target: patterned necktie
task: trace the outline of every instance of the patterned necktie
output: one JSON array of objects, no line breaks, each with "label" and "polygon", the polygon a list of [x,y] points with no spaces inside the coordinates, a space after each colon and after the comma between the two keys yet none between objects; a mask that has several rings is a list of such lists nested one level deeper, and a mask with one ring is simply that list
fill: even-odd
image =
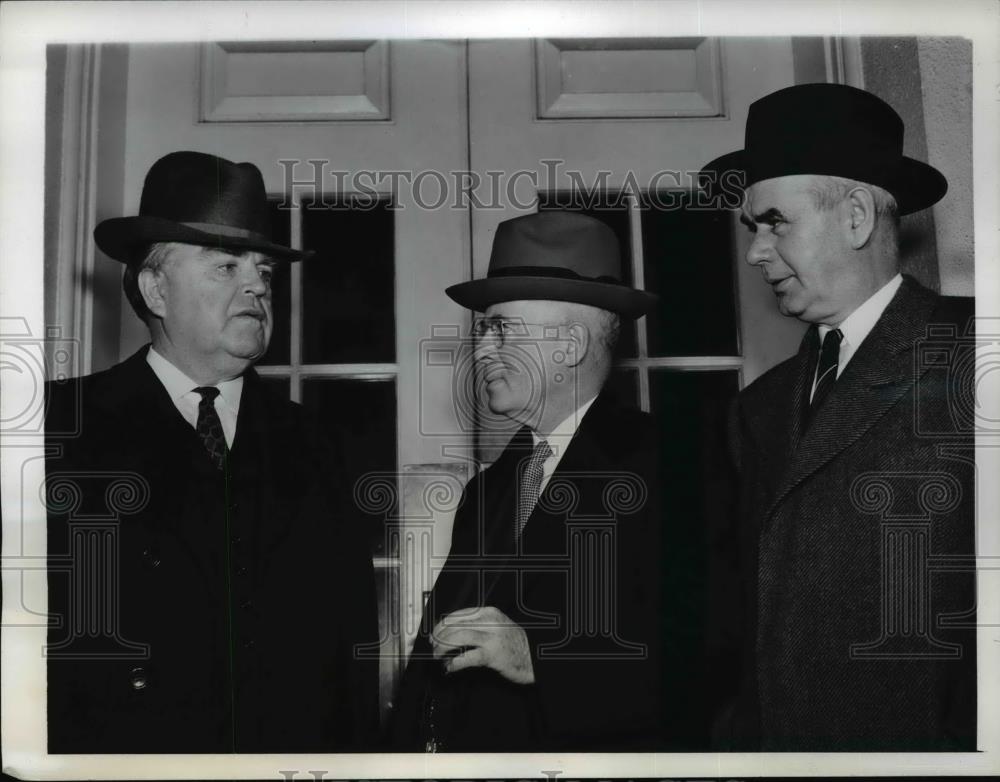
[{"label": "patterned necktie", "polygon": [[517,503],[517,526],[515,540],[519,540],[526,524],[538,500],[543,476],[543,463],[553,454],[547,441],[542,440],[535,446],[530,458],[522,470]]},{"label": "patterned necktie", "polygon": [[196,430],[217,469],[222,470],[224,465],[227,448],[221,421],[214,406],[214,401],[221,391],[215,387],[199,387],[194,389],[201,397],[198,410],[198,416]]},{"label": "patterned necktie", "polygon": [[832,388],[837,378],[840,345],[843,337],[842,332],[838,329],[834,329],[827,332],[823,340],[818,360],[815,388],[810,406],[810,412],[814,415]]}]

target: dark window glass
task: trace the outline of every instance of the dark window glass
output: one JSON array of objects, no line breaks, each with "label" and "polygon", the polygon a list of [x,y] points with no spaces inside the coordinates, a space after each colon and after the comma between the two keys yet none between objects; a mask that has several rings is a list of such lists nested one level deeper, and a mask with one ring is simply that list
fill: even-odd
[{"label": "dark window glass", "polygon": [[[302,384],[302,403],[312,414],[332,442],[338,446],[345,472],[341,477],[351,496],[358,480],[369,473],[382,473],[385,480],[395,482],[397,456],[396,431],[396,386],[394,380],[370,381],[355,379],[308,378]],[[384,525],[386,519],[397,514],[395,506],[369,512],[364,508],[357,509],[359,521],[368,524],[369,536],[373,551],[386,555]]]},{"label": "dark window glass", "polygon": [[272,376],[265,376],[261,375],[261,380],[265,387],[270,389],[276,394],[285,399],[290,399],[290,381],[288,377]]},{"label": "dark window glass", "polygon": [[[270,347],[259,363],[274,365],[286,365],[290,363],[290,326],[291,322],[290,303],[290,271],[288,263],[279,263],[275,268],[272,280],[272,302],[274,322]],[[271,237],[274,242],[286,246],[290,246],[290,209],[278,209],[281,199],[269,199],[268,203],[271,222]]]},{"label": "dark window glass", "polygon": [[302,217],[303,247],[317,252],[316,257],[303,263],[303,363],[331,363],[393,362],[395,357],[394,278],[394,241],[393,212],[388,201],[384,200],[372,205],[353,202],[325,208],[322,204],[304,205]]},{"label": "dark window glass", "polygon": [[692,194],[680,191],[665,191],[644,195],[642,202],[642,233],[645,287],[659,294],[660,303],[647,317],[648,350],[650,356],[738,355],[737,321],[734,279],[731,215],[725,210],[700,208],[692,204]]},{"label": "dark window glass", "polygon": [[640,408],[638,381],[638,371],[633,368],[624,368],[620,367],[612,370],[605,385],[605,390],[609,391],[621,404]]},{"label": "dark window glass", "polygon": [[[539,210],[562,210],[579,212],[603,221],[613,230],[619,242],[621,254],[621,279],[628,285],[632,285],[631,244],[629,218],[626,196],[619,192],[589,194],[570,191],[539,192]],[[633,357],[637,356],[635,326],[632,320],[623,319],[616,352],[617,357]]]}]

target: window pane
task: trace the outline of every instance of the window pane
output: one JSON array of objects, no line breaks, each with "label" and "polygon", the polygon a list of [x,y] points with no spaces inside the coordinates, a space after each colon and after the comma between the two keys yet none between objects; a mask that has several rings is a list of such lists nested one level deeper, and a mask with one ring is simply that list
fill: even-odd
[{"label": "window pane", "polygon": [[317,252],[316,258],[303,263],[303,363],[322,363],[394,362],[395,357],[394,278],[394,240],[393,213],[386,199],[374,205],[357,202],[349,206],[325,207],[321,204],[303,206],[303,247]]},{"label": "window pane", "polygon": [[[286,365],[290,363],[290,273],[289,264],[281,263],[276,266],[272,280],[272,302],[274,322],[272,336],[269,349],[260,362],[261,364]],[[282,199],[269,199],[268,203],[271,222],[272,241],[290,247],[290,210],[277,208]]]},{"label": "window pane", "polygon": [[[302,403],[308,408],[332,441],[339,446],[345,470],[342,480],[352,496],[354,487],[359,478],[370,472],[384,473],[387,480],[394,480],[397,459],[396,434],[396,392],[394,379],[373,381],[352,379],[306,378],[302,386]],[[360,517],[369,527],[369,538],[373,551],[386,555],[383,524],[387,516],[393,516],[397,513],[395,506],[378,512],[366,513],[359,508]]]},{"label": "window pane", "polygon": [[288,377],[272,376],[267,376],[261,375],[261,380],[265,387],[270,389],[279,396],[285,399],[290,399],[290,381]]},{"label": "window pane", "polygon": [[[621,192],[605,193],[597,193],[592,196],[574,191],[539,192],[539,210],[562,210],[579,212],[603,221],[613,230],[619,242],[621,254],[621,279],[628,285],[632,286],[631,242],[627,199]],[[636,345],[635,322],[623,318],[616,353],[617,357],[636,357]]]},{"label": "window pane", "polygon": [[616,368],[611,371],[604,388],[611,393],[621,404],[640,408],[640,403],[638,383],[638,371],[633,368]]},{"label": "window pane", "polygon": [[738,347],[731,214],[725,210],[699,208],[693,205],[690,192],[664,191],[643,197],[642,236],[646,288],[661,295],[660,303],[647,317],[648,346],[650,356],[738,355]]}]

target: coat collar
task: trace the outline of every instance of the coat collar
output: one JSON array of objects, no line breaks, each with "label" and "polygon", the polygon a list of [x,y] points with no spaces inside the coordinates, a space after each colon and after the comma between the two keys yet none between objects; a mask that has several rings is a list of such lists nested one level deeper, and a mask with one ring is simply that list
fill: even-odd
[{"label": "coat collar", "polygon": [[[621,430],[621,408],[609,392],[601,392],[581,421],[576,433],[550,478],[523,533],[522,544],[537,540],[540,535],[557,530],[562,535],[563,523],[571,508],[558,513],[545,511],[545,506],[562,508],[563,501],[579,494],[568,490],[562,479],[583,473],[592,475],[608,471],[621,462],[622,453],[629,445],[623,442]],[[488,486],[485,498],[487,515],[493,515],[498,508],[513,509],[518,483],[518,466],[531,455],[534,445],[530,430],[522,426],[490,471],[492,487]],[[513,531],[502,523],[496,523],[488,531],[488,546],[504,548],[503,536]],[[513,539],[505,548],[510,549]]]},{"label": "coat collar", "polygon": [[[92,403],[111,416],[124,419],[137,435],[151,442],[178,444],[189,442],[193,431],[177,409],[168,392],[147,362],[146,355],[149,347],[148,343],[123,362],[93,377]],[[261,381],[252,367],[244,373],[244,387],[237,419],[236,437],[231,450],[235,453],[246,447],[251,435],[271,421],[277,411],[260,409],[266,403],[261,392]]]},{"label": "coat collar", "polygon": [[771,447],[787,448],[789,456],[763,519],[769,518],[781,501],[798,485],[860,439],[912,388],[921,373],[913,359],[915,344],[924,336],[938,296],[907,276],[898,292],[845,369],[808,427],[803,422],[813,360],[813,347],[805,346],[792,361],[793,380],[784,399],[777,399],[761,424],[774,426],[784,416],[788,425],[779,425],[770,431],[787,434],[776,443],[772,437]]}]

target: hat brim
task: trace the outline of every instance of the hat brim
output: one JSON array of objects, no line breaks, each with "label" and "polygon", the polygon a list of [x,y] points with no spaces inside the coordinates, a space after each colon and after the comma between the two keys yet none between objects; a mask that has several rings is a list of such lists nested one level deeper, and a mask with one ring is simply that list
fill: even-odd
[{"label": "hat brim", "polygon": [[[920,161],[904,156],[893,172],[887,177],[868,177],[850,176],[834,170],[816,170],[816,166],[809,166],[810,170],[796,170],[791,167],[774,173],[774,177],[759,177],[747,185],[770,178],[797,175],[819,175],[842,176],[882,187],[895,197],[900,215],[910,214],[935,204],[948,192],[947,180],[937,169]],[[715,172],[716,178],[711,188],[714,193],[729,196],[733,195],[734,182],[722,177],[725,171],[747,172],[747,158],[745,150],[738,150],[716,158],[703,167],[702,172]],[[734,205],[726,199],[725,204],[732,208],[739,208],[739,204]]]},{"label": "hat brim", "polygon": [[136,260],[136,255],[144,246],[156,242],[176,242],[221,248],[260,252],[276,260],[292,262],[309,259],[316,254],[312,251],[299,251],[253,236],[246,237],[208,231],[162,218],[135,216],[103,220],[94,230],[94,238],[99,248],[112,259],[127,264]]},{"label": "hat brim", "polygon": [[650,292],[638,290],[621,285],[580,280],[522,276],[478,279],[450,286],[446,290],[446,294],[460,305],[468,309],[481,312],[496,303],[521,300],[551,300],[585,304],[614,312],[631,319],[637,318],[647,313],[659,300],[658,296]]}]

